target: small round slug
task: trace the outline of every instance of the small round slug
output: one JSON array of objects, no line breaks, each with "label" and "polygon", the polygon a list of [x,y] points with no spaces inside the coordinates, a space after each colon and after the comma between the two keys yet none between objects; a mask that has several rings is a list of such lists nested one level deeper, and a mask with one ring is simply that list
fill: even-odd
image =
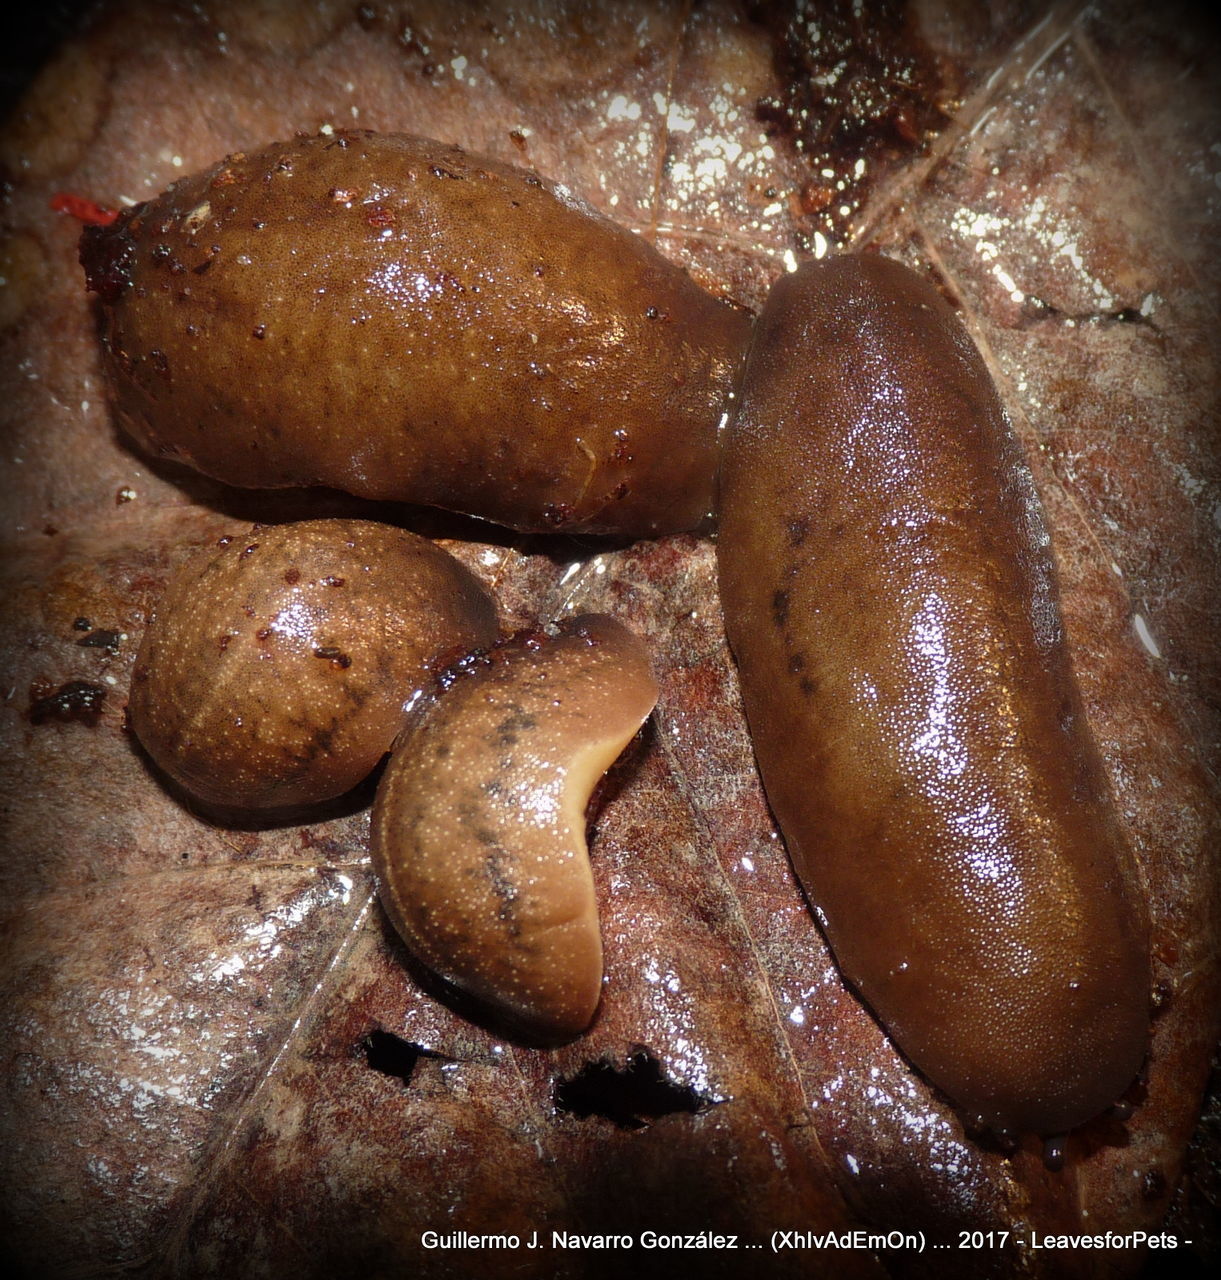
[{"label": "small round slug", "polygon": [[386,913],[413,954],[437,974],[474,996],[532,1039],[552,1043],[575,1037],[590,1024],[598,1004],[602,980],[602,950],[592,875],[585,841],[586,805],[597,781],[648,717],[658,693],[643,644],[611,617],[587,615],[562,623],[553,639],[531,633],[497,648],[470,668],[413,718],[396,747],[379,786],[372,817],[371,848]]},{"label": "small round slug", "polygon": [[155,762],[187,790],[210,803],[252,809],[316,803],[342,794],[364,779],[390,748],[404,721],[405,708],[454,653],[492,644],[497,636],[496,607],[482,586],[458,561],[426,539],[380,523],[345,519],[321,519],[253,529],[248,535],[221,538],[219,548],[202,551],[183,566],[156,607],[135,661],[129,704],[130,725]]},{"label": "small round slug", "polygon": [[911,1061],[962,1111],[992,1129],[1056,1135],[1085,1122],[1117,1100],[1137,1073],[1147,1046],[1149,998],[1148,928],[1135,871],[1085,719],[1062,632],[1049,540],[1031,477],[979,353],[938,291],[901,265],[881,258],[843,257],[805,265],[775,284],[757,323],[723,463],[718,558],[727,631],[739,665],[746,710],[766,791],[794,862],[842,970]]},{"label": "small round slug", "polygon": [[640,237],[592,211],[566,190],[519,169],[432,141],[355,131],[302,139],[231,157],[82,236],[81,257],[89,287],[100,296],[109,381],[118,417],[137,442],[229,483],[255,488],[323,483],[366,498],[423,502],[533,531],[564,530],[648,536],[697,527],[712,508],[718,423],[750,331],[746,315],[713,298]]}]

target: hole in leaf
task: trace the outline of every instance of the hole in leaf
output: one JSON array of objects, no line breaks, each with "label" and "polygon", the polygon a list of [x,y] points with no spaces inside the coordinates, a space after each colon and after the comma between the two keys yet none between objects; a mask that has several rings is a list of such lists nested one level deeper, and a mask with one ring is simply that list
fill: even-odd
[{"label": "hole in leaf", "polygon": [[688,1086],[679,1085],[664,1076],[659,1061],[647,1050],[639,1049],[632,1053],[624,1068],[607,1061],[590,1062],[571,1078],[556,1081],[552,1099],[557,1110],[583,1118],[598,1116],[626,1130],[642,1129],[663,1116],[676,1113],[696,1113],[722,1099],[704,1097]]},{"label": "hole in leaf", "polygon": [[410,1083],[413,1074],[420,1060],[426,1058],[449,1060],[446,1056],[405,1040],[398,1036],[382,1030],[372,1030],[358,1044],[357,1049],[364,1052],[368,1066],[379,1073],[399,1079],[406,1085]]}]

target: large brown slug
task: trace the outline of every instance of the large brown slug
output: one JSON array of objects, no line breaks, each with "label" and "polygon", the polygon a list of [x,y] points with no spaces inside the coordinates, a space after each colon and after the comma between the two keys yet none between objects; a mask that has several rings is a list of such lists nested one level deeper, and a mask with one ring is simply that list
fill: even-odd
[{"label": "large brown slug", "polygon": [[119,419],[142,445],[232,484],[257,488],[323,483],[363,497],[428,503],[528,530],[560,529],[645,536],[697,527],[711,514],[720,415],[750,329],[747,316],[709,296],[644,240],[585,207],[572,194],[529,173],[433,141],[345,131],[235,155],[83,235],[81,255],[89,286],[99,295],[113,400]]},{"label": "large brown slug", "polygon": [[878,258],[842,257],[807,265],[776,283],[756,324],[740,401],[723,456],[718,550],[721,594],[762,777],[792,858],[842,969],[911,1061],[967,1116],[996,1129],[1057,1134],[1090,1119],[1130,1086],[1146,1050],[1149,991],[1147,926],[1135,872],[1083,714],[1062,634],[1049,541],[1031,478],[982,360],[937,290],[897,263]]},{"label": "large brown slug", "polygon": [[589,615],[563,622],[554,636],[526,634],[473,662],[415,716],[397,746],[380,785],[372,817],[371,850],[386,911],[410,950],[435,972],[476,997],[532,1039],[556,1042],[586,1030],[598,1006],[602,982],[602,950],[593,880],[585,842],[586,808],[594,786],[651,712],[658,692],[641,640],[609,616]]},{"label": "large brown slug", "polygon": [[264,809],[320,802],[341,795],[364,779],[388,750],[404,722],[406,708],[455,653],[489,645],[497,638],[496,607],[479,582],[453,557],[423,537],[379,523],[345,519],[323,519],[255,529],[206,548],[184,563],[159,602],[137,653],[128,708],[132,728],[157,764],[194,795],[216,805]]}]

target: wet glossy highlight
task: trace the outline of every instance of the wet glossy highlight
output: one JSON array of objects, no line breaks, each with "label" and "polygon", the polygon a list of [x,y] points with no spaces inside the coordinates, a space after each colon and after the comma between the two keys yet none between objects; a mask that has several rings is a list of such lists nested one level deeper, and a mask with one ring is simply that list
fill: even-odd
[{"label": "wet glossy highlight", "polygon": [[791,854],[843,970],[914,1064],[964,1112],[995,1128],[1055,1133],[1084,1122],[1113,1102],[1133,1079],[1145,1051],[1148,1020],[1147,928],[1135,870],[1080,703],[1060,625],[1053,561],[1031,476],[974,345],[935,289],[901,265],[878,258],[842,258],[809,264],[775,284],[757,326],[723,468],[718,558],[727,630],[739,664],[746,707],[767,792]]}]

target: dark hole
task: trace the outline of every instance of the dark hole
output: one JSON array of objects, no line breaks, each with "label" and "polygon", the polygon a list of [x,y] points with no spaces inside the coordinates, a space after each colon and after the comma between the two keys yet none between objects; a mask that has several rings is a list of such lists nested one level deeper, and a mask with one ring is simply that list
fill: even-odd
[{"label": "dark hole", "polygon": [[41,688],[31,688],[31,703],[28,713],[30,721],[37,726],[51,721],[66,723],[75,721],[93,728],[99,723],[106,695],[106,688],[75,679],[64,684],[56,691],[43,694]]},{"label": "dark hole", "polygon": [[373,1030],[359,1042],[358,1048],[364,1052],[368,1066],[379,1073],[400,1079],[405,1084],[409,1083],[417,1065],[421,1058],[447,1059],[444,1055],[407,1041],[396,1035],[382,1030]]},{"label": "dark hole", "polygon": [[121,634],[112,630],[96,629],[76,642],[79,647],[91,647],[107,649],[112,655],[117,655],[121,647]]},{"label": "dark hole", "polygon": [[575,1076],[556,1082],[552,1099],[557,1110],[583,1118],[598,1116],[624,1129],[633,1130],[647,1127],[652,1121],[671,1113],[698,1113],[715,1100],[702,1097],[690,1087],[679,1085],[665,1078],[658,1060],[645,1050],[636,1050],[622,1069],[605,1060],[587,1064]]}]

